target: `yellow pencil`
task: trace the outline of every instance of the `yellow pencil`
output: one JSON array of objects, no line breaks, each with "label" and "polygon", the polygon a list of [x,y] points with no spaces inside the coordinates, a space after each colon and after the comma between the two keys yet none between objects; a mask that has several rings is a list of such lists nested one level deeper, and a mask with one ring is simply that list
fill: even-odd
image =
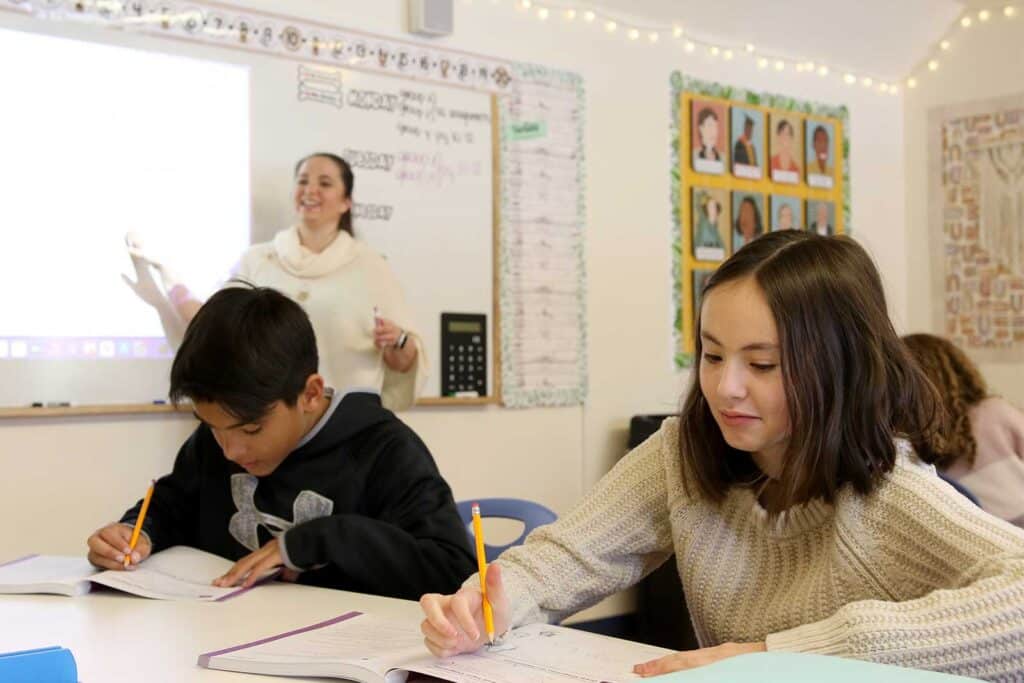
[{"label": "yellow pencil", "polygon": [[486,579],[487,568],[479,504],[474,502],[471,507],[479,574],[482,594],[482,606],[485,626],[489,644],[494,644],[494,627],[492,607],[487,596]]},{"label": "yellow pencil", "polygon": [[137,544],[143,524],[154,490],[155,480],[150,485],[143,500],[139,515],[135,523],[130,540],[129,551],[124,558],[123,565],[126,569],[131,562],[131,554],[134,550]]}]

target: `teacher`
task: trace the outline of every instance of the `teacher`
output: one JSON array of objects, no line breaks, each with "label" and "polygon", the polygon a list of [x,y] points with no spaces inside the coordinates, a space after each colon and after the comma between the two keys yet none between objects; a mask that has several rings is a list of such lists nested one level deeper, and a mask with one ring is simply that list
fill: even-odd
[{"label": "teacher", "polygon": [[[379,392],[384,406],[395,411],[412,406],[426,376],[427,366],[421,338],[413,329],[411,317],[399,284],[383,257],[354,236],[351,217],[354,176],[348,162],[335,154],[317,152],[300,160],[295,167],[294,205],[298,222],[276,234],[272,241],[253,245],[242,256],[233,277],[261,286],[279,290],[303,306],[311,320],[316,335],[321,371],[327,383],[343,393],[354,390]],[[180,340],[182,330],[202,304],[182,283],[177,282],[165,265],[146,257],[129,235],[129,249],[137,275],[136,281],[127,280],[139,296],[158,310],[169,341]],[[150,265],[161,275],[163,292],[150,273]],[[174,315],[168,315],[168,302]]]}]

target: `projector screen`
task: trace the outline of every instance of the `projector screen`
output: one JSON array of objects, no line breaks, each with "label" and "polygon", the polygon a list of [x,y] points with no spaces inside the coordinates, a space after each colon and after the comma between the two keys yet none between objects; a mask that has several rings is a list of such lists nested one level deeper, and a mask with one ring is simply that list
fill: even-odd
[{"label": "projector screen", "polygon": [[16,31],[0,31],[0,89],[5,96],[0,126],[0,224],[4,241],[0,253],[0,359],[5,380],[0,386],[0,404],[147,402],[164,398],[171,350],[167,344],[155,310],[138,298],[121,277],[134,275],[125,247],[125,233],[138,235],[151,255],[169,264],[201,299],[218,287],[250,242],[249,75],[247,67]]}]

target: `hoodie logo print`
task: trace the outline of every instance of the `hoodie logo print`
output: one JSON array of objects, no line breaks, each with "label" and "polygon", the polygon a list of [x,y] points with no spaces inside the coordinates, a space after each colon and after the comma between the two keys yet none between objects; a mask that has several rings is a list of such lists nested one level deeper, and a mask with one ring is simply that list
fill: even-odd
[{"label": "hoodie logo print", "polygon": [[258,482],[257,477],[249,474],[239,473],[231,476],[230,486],[232,498],[237,511],[229,520],[229,531],[232,537],[249,550],[254,551],[259,549],[258,530],[262,526],[275,538],[294,526],[315,519],[331,515],[333,511],[333,501],[317,493],[307,490],[301,491],[293,502],[293,521],[289,521],[273,515],[261,512],[255,505],[254,498]]}]

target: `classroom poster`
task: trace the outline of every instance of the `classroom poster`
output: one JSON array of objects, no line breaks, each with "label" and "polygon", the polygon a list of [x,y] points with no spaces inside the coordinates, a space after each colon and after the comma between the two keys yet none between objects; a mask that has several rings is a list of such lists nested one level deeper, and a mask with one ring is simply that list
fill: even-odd
[{"label": "classroom poster", "polygon": [[801,181],[803,140],[802,133],[803,119],[791,113],[773,112],[770,116],[770,158],[771,178],[776,183],[797,184]]},{"label": "classroom poster", "polygon": [[805,159],[807,184],[812,187],[831,189],[834,183],[834,127],[830,122],[807,119],[805,127]]},{"label": "classroom poster", "polygon": [[733,231],[732,236],[733,251],[736,251],[765,232],[765,197],[762,193],[747,191],[733,191],[732,198]]},{"label": "classroom poster", "polygon": [[772,194],[770,200],[770,230],[775,231],[792,229],[803,230],[803,201],[798,197],[780,194]]},{"label": "classroom poster", "polygon": [[692,192],[692,206],[691,210],[693,257],[701,261],[722,261],[729,253],[729,236],[731,209],[728,192],[724,189],[704,187],[693,187]]},{"label": "classroom poster", "polygon": [[736,106],[731,108],[731,131],[733,172],[736,177],[757,180],[761,179],[763,174],[764,154],[764,128],[765,116],[763,112],[756,109]]},{"label": "classroom poster", "polygon": [[808,230],[820,235],[831,235],[835,234],[835,203],[825,200],[808,200],[807,205],[807,214]]},{"label": "classroom poster", "polygon": [[754,91],[686,77],[676,71],[671,76],[672,167],[673,293],[673,359],[675,368],[687,368],[694,362],[695,324],[702,284],[720,263],[759,235],[770,230],[809,229],[813,220],[826,235],[847,233],[849,221],[848,109],[798,100],[788,96]]},{"label": "classroom poster", "polygon": [[710,174],[721,174],[725,171],[728,160],[728,149],[726,144],[728,121],[724,105],[710,100],[694,100],[691,104],[692,112],[692,140],[691,144],[693,169],[701,173]]}]

